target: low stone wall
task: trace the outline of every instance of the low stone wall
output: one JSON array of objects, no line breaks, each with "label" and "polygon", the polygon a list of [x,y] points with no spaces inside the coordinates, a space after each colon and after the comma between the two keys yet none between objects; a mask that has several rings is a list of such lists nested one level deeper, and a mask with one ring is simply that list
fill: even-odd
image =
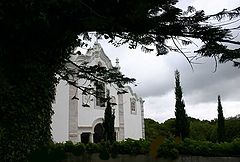
[{"label": "low stone wall", "polygon": [[131,156],[129,155],[118,155],[118,157],[114,159],[110,158],[109,160],[101,160],[98,155],[99,154],[93,154],[91,155],[86,155],[78,157],[72,156],[68,156],[68,159],[64,160],[64,162],[240,162],[240,157],[211,157],[193,156],[181,156],[177,159],[171,160],[173,159],[157,158],[157,159],[150,157],[152,156],[144,155]]}]

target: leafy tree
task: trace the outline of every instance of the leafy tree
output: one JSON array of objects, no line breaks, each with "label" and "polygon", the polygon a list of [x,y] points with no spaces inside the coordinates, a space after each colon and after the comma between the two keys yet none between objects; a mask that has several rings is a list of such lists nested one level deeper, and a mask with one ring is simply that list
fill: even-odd
[{"label": "leafy tree", "polygon": [[218,97],[218,114],[217,129],[217,138],[218,142],[224,142],[225,132],[225,123],[224,125],[225,121],[224,116],[223,117],[223,112],[222,108],[220,94]]},{"label": "leafy tree", "polygon": [[234,139],[239,138],[240,138],[240,118],[236,117],[230,117],[232,118],[225,119],[225,134],[224,138],[225,136],[224,140],[228,142],[232,142]]},{"label": "leafy tree", "polygon": [[144,119],[145,129],[145,136],[146,140],[152,141],[161,136],[162,137],[164,138],[165,136],[166,138],[173,137],[175,134],[175,120],[176,119],[172,118],[167,120],[163,123],[157,123],[159,122],[152,120],[154,119]]},{"label": "leafy tree", "polygon": [[146,140],[152,141],[161,136],[162,137],[164,138],[165,136],[166,138],[173,137],[175,134],[175,118],[171,118],[162,123],[157,123],[159,122],[152,120],[154,119],[144,119],[145,129],[145,136]]},{"label": "leafy tree", "polygon": [[[215,120],[210,121],[206,120],[201,120],[189,117],[190,125],[189,138],[193,140],[202,141],[206,141],[217,142],[217,119]],[[152,119],[146,119],[144,120],[145,124],[145,128],[146,140],[152,141],[156,139],[156,138],[160,136],[165,137],[170,137],[175,134],[175,118],[172,118],[167,120],[163,123],[159,123],[155,121]],[[239,116],[234,116],[236,117],[230,117],[226,119],[225,120],[225,141],[230,142],[237,138],[240,138],[240,120]]]},{"label": "leafy tree", "polygon": [[161,124],[161,129],[164,133],[165,131],[165,136],[167,137],[171,137],[175,135],[176,133],[176,126],[175,128],[176,123],[176,119],[175,118],[171,118],[165,121],[165,122]]},{"label": "leafy tree", "polygon": [[110,101],[108,101],[107,104],[104,115],[103,127],[104,129],[104,140],[106,141],[110,141],[108,142],[113,143],[115,140],[116,142],[115,130],[114,125],[115,115],[112,109],[112,107]]},{"label": "leafy tree", "polygon": [[[83,0],[79,1],[73,0],[40,0],[42,1],[30,0],[26,1],[20,0],[2,0],[0,3],[0,36],[0,126],[1,133],[0,150],[0,161],[25,161],[27,153],[43,145],[47,145],[51,140],[50,128],[52,111],[51,107],[55,94],[55,87],[59,80],[58,76],[68,81],[68,83],[77,86],[76,82],[72,80],[72,75],[88,79],[92,81],[98,80],[110,83],[116,82],[119,86],[123,83],[131,81],[124,77],[118,73],[101,68],[96,67],[77,66],[69,59],[76,46],[84,47],[87,44],[78,36],[81,35],[84,40],[90,40],[88,31],[97,31],[98,36],[109,40],[113,45],[117,46],[127,43],[130,48],[136,48],[139,44],[145,52],[154,50],[148,48],[148,45],[155,45],[159,56],[165,54],[169,51],[174,51],[183,52],[177,47],[171,47],[166,44],[167,40],[171,40],[175,43],[178,39],[185,45],[192,43],[190,38],[199,39],[205,44],[196,52],[201,56],[218,57],[220,62],[232,61],[236,66],[240,66],[237,60],[239,57],[239,48],[231,49],[221,43],[226,42],[239,45],[240,43],[232,39],[231,35],[231,29],[223,29],[222,26],[213,26],[206,21],[212,18],[220,19],[227,16],[231,19],[236,18],[239,14],[240,7],[230,11],[225,10],[219,13],[212,15],[205,15],[203,11],[196,11],[190,6],[187,13],[192,13],[189,17],[180,9],[173,6],[179,1],[175,0],[165,0],[161,1],[155,0],[112,0],[96,1]],[[88,87],[77,87],[83,91],[88,91]],[[68,62],[71,66],[65,66]],[[75,67],[75,70],[68,67]]]},{"label": "leafy tree", "polygon": [[178,136],[183,139],[189,136],[189,129],[190,125],[187,114],[186,113],[184,107],[185,109],[185,104],[183,99],[182,98],[182,89],[180,83],[180,74],[177,69],[175,72],[175,85],[176,83],[175,90],[175,96],[176,100],[175,107],[176,125],[176,136]]},{"label": "leafy tree", "polygon": [[160,124],[152,119],[144,119],[145,131],[145,139],[151,141],[152,141],[157,138],[157,137],[161,135],[160,128]]},{"label": "leafy tree", "polygon": [[[196,140],[205,140],[209,141],[216,142],[218,141],[218,137],[217,133],[218,129],[217,125],[218,121],[216,118],[215,120],[209,121],[202,121],[198,120],[194,121],[191,121],[190,128],[190,138]],[[234,117],[230,117],[224,120],[224,141],[231,142],[235,139],[240,137],[240,120],[238,116],[238,115]],[[200,138],[203,137],[205,138]]]},{"label": "leafy tree", "polygon": [[211,136],[213,129],[214,131],[215,125],[211,124],[209,121],[205,121],[195,120],[190,122],[190,131],[189,138],[190,138],[194,140],[209,141],[211,140]]}]

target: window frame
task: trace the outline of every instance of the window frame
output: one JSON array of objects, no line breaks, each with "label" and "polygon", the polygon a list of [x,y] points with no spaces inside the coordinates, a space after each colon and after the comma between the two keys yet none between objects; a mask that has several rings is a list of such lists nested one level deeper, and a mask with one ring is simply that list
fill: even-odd
[{"label": "window frame", "polygon": [[130,98],[130,110],[131,114],[135,114],[136,116],[137,112],[136,101],[138,101],[134,98]]},{"label": "window frame", "polygon": [[105,107],[106,105],[105,99],[106,95],[106,87],[105,83],[98,81],[97,80],[95,84],[96,90],[96,97],[95,95],[96,101],[96,106],[99,107]]}]

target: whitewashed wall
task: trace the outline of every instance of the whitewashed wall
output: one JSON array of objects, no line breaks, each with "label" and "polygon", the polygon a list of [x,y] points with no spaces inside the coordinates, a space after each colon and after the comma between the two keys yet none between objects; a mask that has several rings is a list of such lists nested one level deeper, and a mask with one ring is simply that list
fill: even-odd
[{"label": "whitewashed wall", "polygon": [[[90,96],[89,102],[87,104],[91,107],[84,107],[83,102],[82,91],[78,89],[76,96],[80,99],[75,102],[76,104],[73,112],[69,114],[69,108],[70,110],[69,104],[73,106],[72,100],[69,100],[76,94],[72,90],[71,92],[73,96],[68,96],[70,95],[69,86],[62,80],[57,87],[56,101],[53,105],[53,109],[55,113],[52,118],[52,130],[53,140],[57,142],[61,142],[69,140],[70,136],[77,134],[77,136],[73,141],[80,141],[80,134],[83,132],[87,132],[91,133],[91,137],[92,139],[93,128],[97,123],[102,122],[104,115],[105,107],[96,106],[96,99],[94,96]],[[121,132],[117,132],[120,130],[119,103],[119,97],[117,93],[117,86],[111,85],[106,85],[106,89],[110,90],[110,97],[113,96],[115,97],[115,101],[118,105],[114,106],[113,108],[115,111],[115,127],[120,140],[128,138],[138,139],[143,137],[143,133],[141,108],[140,101],[136,95],[132,91],[130,87],[126,88],[129,93],[123,94],[123,113],[124,111],[123,121],[121,117]],[[98,43],[94,45],[93,50],[89,50],[85,56],[79,56],[76,61],[81,64],[83,61],[87,61],[90,66],[96,65],[100,65],[108,68],[112,68],[111,62],[105,54]],[[130,98],[136,98],[136,110],[137,112],[133,114],[131,113]],[[89,83],[84,80],[79,80],[79,85],[83,85],[88,86]],[[71,121],[68,116],[71,115]],[[69,127],[69,120],[70,122],[71,127]],[[78,119],[76,120],[75,115]],[[69,131],[71,130],[74,131],[74,132]],[[94,87],[94,85],[91,86]]]},{"label": "whitewashed wall", "polygon": [[56,93],[55,102],[53,105],[54,114],[52,117],[52,125],[51,123],[52,131],[52,137],[55,142],[63,142],[68,140],[68,130],[69,112],[69,85],[67,85],[66,81],[60,81],[56,88]]},{"label": "whitewashed wall", "polygon": [[[138,139],[143,138],[142,133],[142,124],[141,110],[140,101],[136,97],[135,95],[131,93],[130,89],[128,89],[128,93],[124,94],[123,98],[124,116],[124,134],[125,138],[127,138]],[[135,98],[136,100],[136,110],[137,112],[133,114],[131,112],[130,98]]]},{"label": "whitewashed wall", "polygon": [[[88,103],[90,107],[83,107],[82,104],[83,104],[82,100],[83,100],[82,96],[82,92],[80,89],[78,92],[79,99],[79,103],[78,107],[79,107],[78,115],[78,119],[79,127],[92,127],[92,123],[97,119],[105,117],[104,116],[104,114],[105,108],[103,107],[97,106],[96,108],[96,99],[94,96],[90,96],[90,102]],[[101,63],[103,67],[107,67],[108,66],[100,57],[96,57],[98,58],[94,58],[91,62],[88,63],[89,66],[98,65],[99,61]],[[116,104],[117,102],[117,91],[114,87],[110,85],[106,85],[106,89],[109,89],[110,91],[110,96],[115,96],[116,100]],[[115,127],[119,127],[118,106],[115,106],[113,107],[115,110]],[[81,86],[84,82],[86,86],[87,85],[90,83],[84,80],[80,80],[79,83]]]}]

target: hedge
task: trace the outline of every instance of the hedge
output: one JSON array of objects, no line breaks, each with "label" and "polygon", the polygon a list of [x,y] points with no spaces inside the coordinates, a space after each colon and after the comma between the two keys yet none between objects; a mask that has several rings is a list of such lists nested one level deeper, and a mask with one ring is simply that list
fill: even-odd
[{"label": "hedge", "polygon": [[[84,154],[89,154],[98,153],[100,158],[107,161],[110,157],[115,158],[120,154],[128,154],[133,156],[143,154],[148,155],[152,149],[150,142],[142,139],[138,140],[127,139],[127,140],[119,142],[115,142],[112,144],[106,142],[102,142],[97,144],[93,143],[84,144],[80,143],[73,144],[72,142],[68,141],[65,143],[59,143],[51,144],[35,151],[29,154],[29,161],[32,162],[44,161],[45,162],[54,162],[61,161],[67,158],[67,155],[71,154],[75,156],[80,156]],[[225,156],[240,157],[240,137],[229,143],[226,142],[222,143],[214,143],[206,141],[197,141],[189,139],[183,140],[185,141],[177,142],[173,139],[165,139],[159,146],[157,150],[157,157],[171,158],[175,159],[180,155],[204,156],[213,157]]]}]

